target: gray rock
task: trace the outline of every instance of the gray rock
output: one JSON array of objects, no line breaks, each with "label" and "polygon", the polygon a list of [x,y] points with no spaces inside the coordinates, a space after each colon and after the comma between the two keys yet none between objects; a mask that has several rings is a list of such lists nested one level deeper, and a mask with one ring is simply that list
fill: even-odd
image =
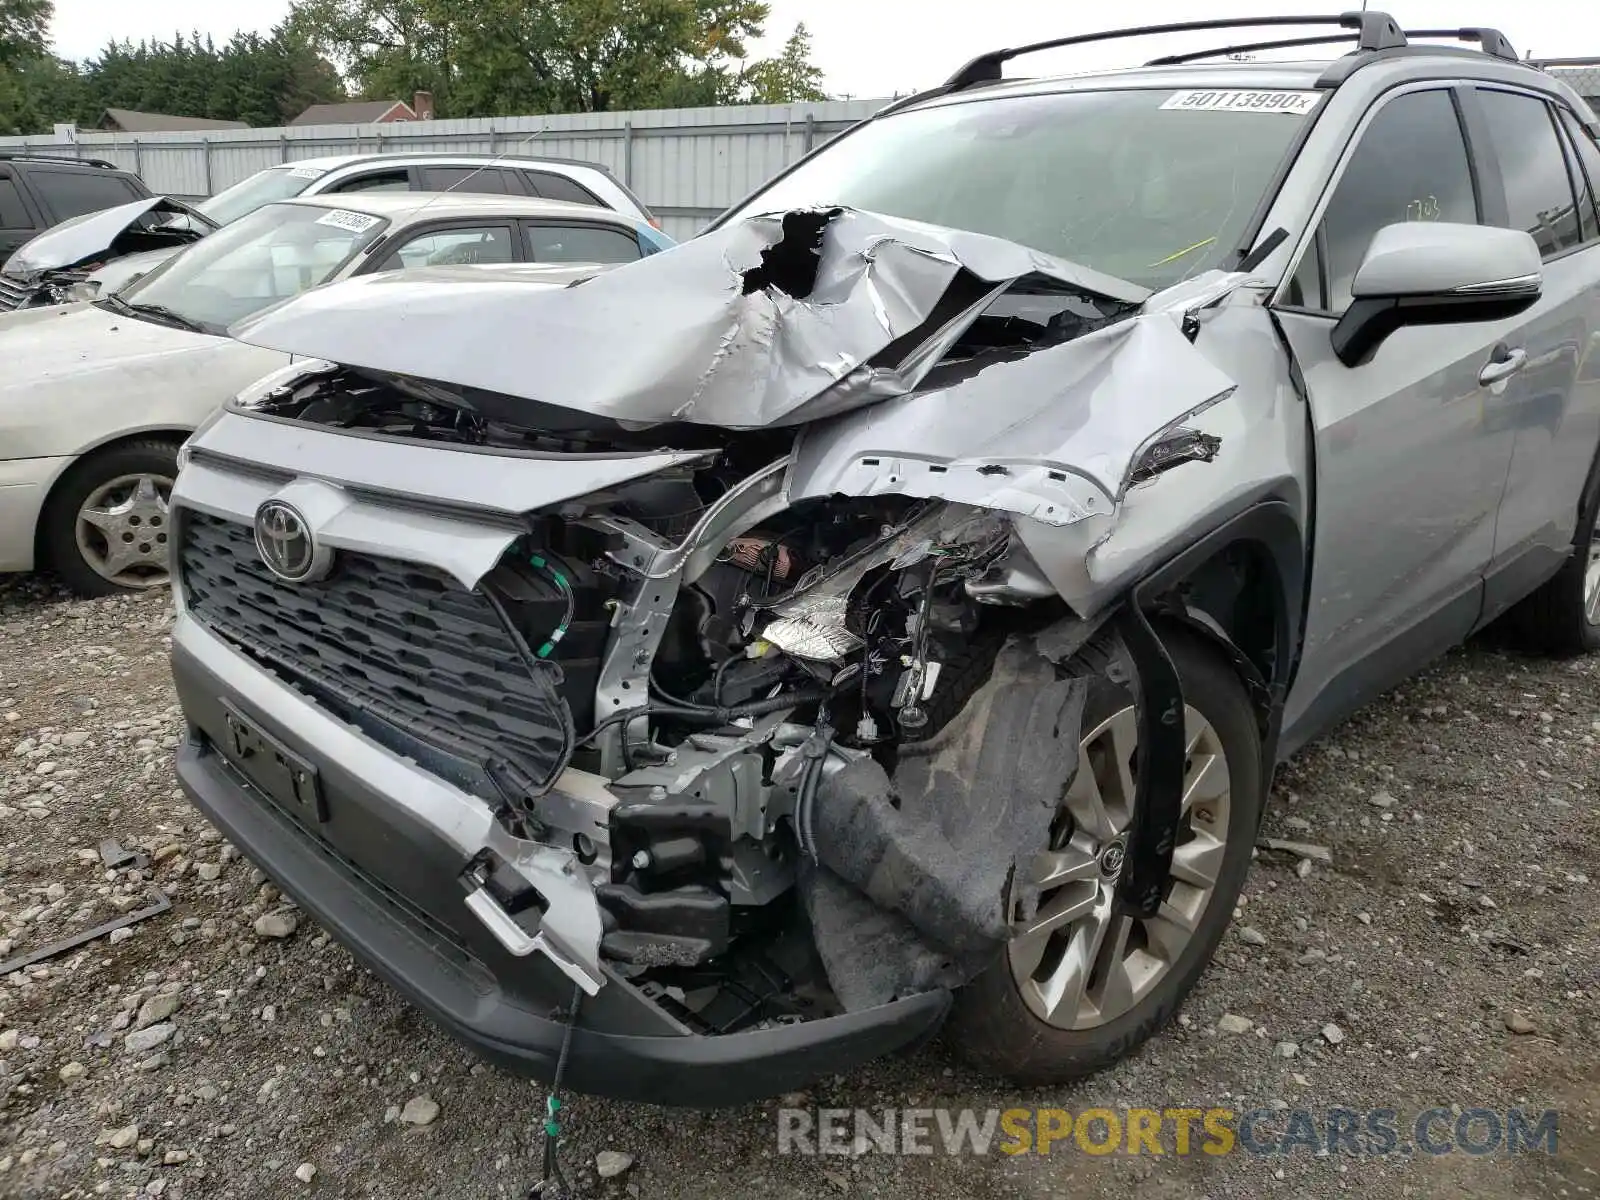
[{"label": "gray rock", "polygon": [[129,1033],[124,1040],[124,1051],[129,1054],[145,1054],[170,1040],[175,1031],[175,1025],[167,1022],[149,1026]]},{"label": "gray rock", "polygon": [[181,998],[175,994],[160,994],[146,999],[139,1009],[134,1021],[134,1029],[140,1029],[167,1020],[181,1007]]},{"label": "gray rock", "polygon": [[1281,1041],[1275,1044],[1275,1055],[1286,1059],[1294,1057],[1298,1054],[1299,1046],[1297,1043],[1290,1041]]},{"label": "gray rock", "polygon": [[1243,926],[1238,928],[1236,932],[1239,940],[1249,945],[1256,946],[1265,946],[1268,941],[1267,937],[1255,928],[1248,926]]},{"label": "gray rock", "polygon": [[256,919],[253,925],[254,931],[259,937],[273,939],[284,939],[290,937],[297,928],[297,919],[291,911],[281,910],[264,914]]},{"label": "gray rock", "polygon": [[114,1149],[125,1149],[135,1144],[138,1140],[139,1128],[137,1123],[123,1127],[105,1131],[97,1141]]},{"label": "gray rock", "polygon": [[296,1169],[294,1173],[296,1178],[301,1182],[307,1184],[311,1183],[317,1172],[315,1166],[309,1162],[301,1163]]},{"label": "gray rock", "polygon": [[595,1162],[597,1174],[601,1180],[616,1178],[628,1171],[634,1164],[634,1157],[627,1153],[609,1150],[598,1152]]},{"label": "gray rock", "polygon": [[1536,1027],[1533,1021],[1520,1012],[1512,1011],[1506,1014],[1504,1018],[1504,1024],[1507,1030],[1514,1034],[1522,1036],[1530,1035],[1536,1032]]},{"label": "gray rock", "polygon": [[1224,1014],[1219,1020],[1217,1026],[1220,1032],[1231,1034],[1244,1034],[1250,1032],[1254,1027],[1254,1023],[1249,1019],[1239,1015],[1231,1014]]},{"label": "gray rock", "polygon": [[440,1106],[428,1096],[416,1096],[407,1101],[401,1110],[398,1118],[403,1122],[417,1126],[425,1126],[430,1124],[439,1116]]},{"label": "gray rock", "polygon": [[1345,1037],[1341,1028],[1336,1024],[1330,1022],[1322,1027],[1321,1032],[1323,1038],[1331,1045],[1336,1046],[1342,1043]]}]

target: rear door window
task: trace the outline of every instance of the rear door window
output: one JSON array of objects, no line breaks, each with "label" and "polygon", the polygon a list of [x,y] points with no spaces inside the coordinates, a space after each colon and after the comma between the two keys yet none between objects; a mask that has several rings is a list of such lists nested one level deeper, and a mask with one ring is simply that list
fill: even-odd
[{"label": "rear door window", "polygon": [[1506,196],[1510,227],[1524,230],[1532,235],[1545,259],[1577,246],[1583,239],[1575,194],[1548,103],[1531,95],[1479,88],[1477,93],[1482,105],[1492,147],[1499,164]]},{"label": "rear door window", "polygon": [[1580,194],[1579,201],[1585,242],[1600,236],[1600,147],[1568,109],[1558,108],[1560,118],[1568,136],[1569,144],[1573,150],[1578,176],[1573,182]]},{"label": "rear door window", "polygon": [[564,225],[552,223],[540,223],[526,226],[528,257],[535,262],[556,263],[618,263],[635,261],[643,256],[637,236],[617,229],[598,225]]},{"label": "rear door window", "polygon": [[54,220],[58,222],[77,216],[117,206],[143,197],[125,177],[100,170],[60,170],[36,166],[30,170],[29,178],[38,196],[49,209]]},{"label": "rear door window", "polygon": [[525,193],[516,179],[503,169],[463,166],[422,167],[422,191],[452,191],[481,194],[502,194],[521,195]]}]

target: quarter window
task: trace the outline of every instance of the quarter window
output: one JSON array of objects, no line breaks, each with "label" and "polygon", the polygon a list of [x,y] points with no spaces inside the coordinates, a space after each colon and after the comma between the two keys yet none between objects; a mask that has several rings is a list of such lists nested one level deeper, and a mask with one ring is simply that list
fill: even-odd
[{"label": "quarter window", "polygon": [[[1322,220],[1318,238],[1290,284],[1290,299],[1307,307],[1340,313],[1351,303],[1350,285],[1376,232],[1389,225],[1415,220],[1478,224],[1478,207],[1459,118],[1448,91],[1432,90],[1402,95],[1381,106],[1367,127],[1348,162]],[[1318,250],[1324,256],[1325,274],[1319,269]]]},{"label": "quarter window", "polygon": [[463,166],[459,167],[424,167],[422,173],[424,191],[452,191],[482,194],[521,194],[520,190],[507,177],[507,173],[499,169]]},{"label": "quarter window", "polygon": [[1583,237],[1574,193],[1548,104],[1542,100],[1525,94],[1479,89],[1491,144],[1499,163],[1509,214],[1509,227],[1530,232],[1545,258],[1580,244]]},{"label": "quarter window", "polygon": [[524,174],[539,196],[550,199],[594,206],[602,206],[600,201],[588,190],[567,177],[544,171],[528,170]]}]

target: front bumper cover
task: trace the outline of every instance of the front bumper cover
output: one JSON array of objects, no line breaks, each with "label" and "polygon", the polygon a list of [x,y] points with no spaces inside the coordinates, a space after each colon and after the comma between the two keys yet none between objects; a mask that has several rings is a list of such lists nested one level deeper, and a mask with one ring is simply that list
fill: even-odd
[{"label": "front bumper cover", "polygon": [[[184,616],[174,637],[173,673],[191,729],[177,761],[180,782],[193,803],[308,913],[430,1017],[490,1061],[539,1079],[552,1078],[564,1031],[561,1015],[570,1002],[573,984],[546,956],[515,957],[468,911],[458,879],[460,852],[448,833],[432,827],[347,761],[314,756],[319,734],[357,737]],[[770,1096],[919,1041],[937,1029],[950,1005],[949,992],[933,991],[847,1015],[721,1036],[702,1036],[685,1027],[607,967],[605,986],[583,1001],[566,1071],[574,1089],[630,1101],[697,1106],[733,1104]],[[248,780],[222,752],[230,704],[297,753],[310,753],[318,768],[329,819],[314,824],[282,808]],[[292,723],[266,714],[246,695],[279,688],[295,706]]]}]

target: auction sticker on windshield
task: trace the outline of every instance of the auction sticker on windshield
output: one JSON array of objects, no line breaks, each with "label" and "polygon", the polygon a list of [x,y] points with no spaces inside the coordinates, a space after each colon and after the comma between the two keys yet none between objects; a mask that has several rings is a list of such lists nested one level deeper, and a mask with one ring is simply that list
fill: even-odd
[{"label": "auction sticker on windshield", "polygon": [[1322,96],[1322,92],[1298,90],[1184,90],[1173,93],[1160,107],[1165,110],[1283,113],[1293,115],[1304,115],[1312,111]]},{"label": "auction sticker on windshield", "polygon": [[358,234],[365,232],[378,223],[379,218],[369,215],[348,210],[332,209],[316,220],[317,224],[339,227]]},{"label": "auction sticker on windshield", "polygon": [[305,167],[297,167],[290,170],[287,174],[292,178],[317,179],[327,172],[319,168]]}]

